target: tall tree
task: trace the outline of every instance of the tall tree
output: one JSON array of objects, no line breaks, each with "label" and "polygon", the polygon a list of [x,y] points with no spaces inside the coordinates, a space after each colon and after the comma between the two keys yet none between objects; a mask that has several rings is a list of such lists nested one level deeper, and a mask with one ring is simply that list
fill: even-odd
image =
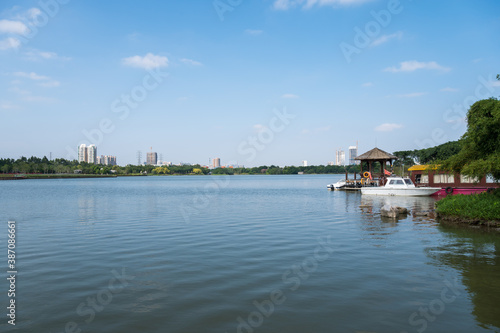
[{"label": "tall tree", "polygon": [[462,148],[459,153],[445,161],[442,165],[442,169],[458,172],[473,177],[481,178],[486,175],[492,175],[496,180],[500,180],[500,101],[494,97],[476,102],[470,108],[467,114],[467,131],[462,137]]}]

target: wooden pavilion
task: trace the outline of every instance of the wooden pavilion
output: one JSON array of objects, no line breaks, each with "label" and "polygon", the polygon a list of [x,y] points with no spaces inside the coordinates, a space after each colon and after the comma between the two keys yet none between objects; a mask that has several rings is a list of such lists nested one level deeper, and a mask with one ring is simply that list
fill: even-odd
[{"label": "wooden pavilion", "polygon": [[[399,159],[394,155],[390,154],[378,148],[373,148],[373,149],[355,158],[355,160],[360,160],[361,172],[360,172],[362,176],[365,171],[371,172],[370,173],[373,178],[382,178],[385,174],[385,170],[387,170],[387,163],[389,163],[389,167],[392,168],[393,160]],[[380,163],[380,172],[375,172],[376,168],[376,163]]]}]

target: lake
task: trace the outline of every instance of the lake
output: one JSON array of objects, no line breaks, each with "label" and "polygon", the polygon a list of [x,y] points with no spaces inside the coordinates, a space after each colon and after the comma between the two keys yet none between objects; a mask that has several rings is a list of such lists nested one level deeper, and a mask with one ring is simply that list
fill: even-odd
[{"label": "lake", "polygon": [[[366,197],[358,193],[329,192],[326,185],[340,179],[341,175],[207,176],[125,177],[106,179],[27,180],[0,181],[0,216],[4,223],[0,234],[4,257],[4,274],[7,278],[7,220],[16,221],[16,326],[9,325],[4,313],[0,331],[39,332],[312,332],[500,332],[500,237],[498,233],[438,224],[433,217],[414,216],[414,212],[433,210],[435,198]],[[411,209],[411,214],[397,221],[381,218],[379,210],[386,202]],[[2,296],[3,311],[7,313],[9,283],[4,277]]]}]

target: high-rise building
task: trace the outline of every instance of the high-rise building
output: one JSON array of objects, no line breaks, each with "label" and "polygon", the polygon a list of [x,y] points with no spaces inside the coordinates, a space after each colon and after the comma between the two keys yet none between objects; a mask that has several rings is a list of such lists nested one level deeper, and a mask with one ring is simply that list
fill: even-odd
[{"label": "high-rise building", "polygon": [[92,164],[96,164],[97,160],[97,147],[93,144],[91,144],[91,145],[87,147],[87,156],[88,160],[87,162]]},{"label": "high-rise building", "polygon": [[302,166],[307,167],[308,165],[308,164],[307,160],[303,160],[305,161],[302,161]]},{"label": "high-rise building", "polygon": [[113,165],[111,166],[117,165],[116,158],[116,156],[104,156],[107,158],[106,163],[106,165]]},{"label": "high-rise building", "polygon": [[220,158],[214,158],[212,162],[213,162],[212,167],[215,168],[219,168],[221,166],[220,162]]},{"label": "high-rise building", "polygon": [[354,159],[358,156],[358,147],[356,146],[349,146],[349,165],[359,164],[358,163],[360,162]]},{"label": "high-rise building", "polygon": [[104,155],[102,155],[97,157],[97,164],[113,166],[116,165],[116,156]]},{"label": "high-rise building", "polygon": [[335,165],[339,166],[344,165],[345,165],[345,153],[340,147],[340,149],[336,151]]},{"label": "high-rise building", "polygon": [[78,162],[86,162],[92,164],[96,164],[97,162],[97,148],[96,146],[92,144],[88,146],[84,145],[86,144],[81,144],[78,148]]},{"label": "high-rise building", "polygon": [[155,152],[148,152],[147,155],[147,162],[145,162],[149,165],[156,165],[157,163],[157,153]]},{"label": "high-rise building", "polygon": [[87,162],[87,149],[85,144],[80,144],[82,145],[78,146],[78,162]]}]

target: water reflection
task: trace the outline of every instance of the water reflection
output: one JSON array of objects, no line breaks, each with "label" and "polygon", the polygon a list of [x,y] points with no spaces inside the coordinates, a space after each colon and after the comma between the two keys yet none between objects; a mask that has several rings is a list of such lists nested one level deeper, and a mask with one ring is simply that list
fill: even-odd
[{"label": "water reflection", "polygon": [[375,212],[379,212],[381,207],[385,205],[393,206],[397,206],[401,207],[406,208],[411,212],[412,216],[418,216],[418,213],[427,212],[433,212],[436,199],[432,197],[414,197],[392,196],[373,196],[363,195],[361,198],[361,206],[373,207]]},{"label": "water reflection", "polygon": [[500,269],[500,237],[498,232],[490,232],[451,225],[441,225],[437,228],[446,236],[445,242],[438,246],[426,248],[427,255],[432,258],[435,264],[449,266],[460,271],[462,275],[462,282],[469,292],[474,308],[472,312],[480,326],[487,328],[500,328]]},{"label": "water reflection", "polygon": [[[389,196],[369,196],[365,195],[360,198],[359,209],[361,218],[363,223],[359,227],[368,234],[370,240],[382,240],[399,231],[398,224],[404,220],[410,219],[418,225],[435,225],[434,209],[435,199],[430,197],[411,197]],[[402,207],[408,209],[408,214],[401,215],[397,218],[390,218],[381,216],[380,211],[382,207],[387,205]],[[375,244],[375,246],[380,246],[383,244]]]}]

